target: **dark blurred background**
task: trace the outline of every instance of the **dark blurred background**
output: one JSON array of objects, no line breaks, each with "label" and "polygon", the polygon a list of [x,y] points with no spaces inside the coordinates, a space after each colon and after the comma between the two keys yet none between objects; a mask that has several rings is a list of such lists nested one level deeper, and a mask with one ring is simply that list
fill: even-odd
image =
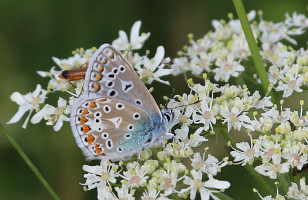
[{"label": "dark blurred background", "polygon": [[[4,124],[16,113],[18,106],[8,97],[15,91],[25,94],[34,90],[37,82],[46,88],[47,80],[37,75],[36,70],[43,70],[48,71],[54,64],[51,57],[67,58],[71,55],[71,51],[81,47],[85,48],[97,47],[106,42],[110,43],[118,37],[118,30],[125,30],[128,34],[133,23],[138,20],[142,21],[141,32],[151,32],[150,38],[145,44],[145,48],[140,52],[150,49],[153,56],[157,46],[164,45],[166,52],[166,56],[173,58],[183,45],[187,44],[187,33],[193,33],[197,39],[212,29],[211,19],[227,19],[227,13],[232,12],[237,19],[232,0],[185,1],[181,0],[162,1],[164,0],[150,1],[135,0],[127,1],[81,0],[70,1],[56,0],[0,0],[0,84],[1,88],[0,97],[0,121],[21,146],[61,198],[79,200],[96,198],[96,190],[84,192],[80,183],[84,183],[82,164],[96,164],[100,162],[87,162],[76,145],[67,122],[59,132],[54,132],[52,127],[46,126],[42,123],[35,125],[29,124],[27,129],[21,129],[25,116],[18,124],[8,125]],[[13,148],[2,134],[0,134],[0,199],[52,199],[49,195]],[[297,12],[307,14],[307,0],[260,0],[256,1],[243,1],[247,11],[261,9],[264,13],[264,19],[276,21],[285,19],[285,13]],[[252,187],[258,187],[252,184],[250,178],[245,170],[240,167],[226,167],[218,178],[231,181],[231,188],[225,192],[235,199],[258,199],[256,194],[252,193]],[[165,90],[163,95],[159,90],[154,91],[154,97],[162,104],[161,96],[170,94],[174,86],[184,80],[181,76],[177,78],[170,78],[173,84]],[[226,156],[224,147],[214,139],[211,145],[212,153],[221,158]],[[55,103],[61,92],[50,96],[49,101]],[[306,42],[302,44],[306,49]],[[160,87],[160,83],[155,86]]]}]

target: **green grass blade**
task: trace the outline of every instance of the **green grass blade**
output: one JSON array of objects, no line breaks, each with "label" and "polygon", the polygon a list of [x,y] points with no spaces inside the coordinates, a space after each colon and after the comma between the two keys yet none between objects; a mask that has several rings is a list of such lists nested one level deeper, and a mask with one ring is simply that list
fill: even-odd
[{"label": "green grass blade", "polygon": [[4,128],[2,124],[0,122],[0,130],[3,134],[8,140],[11,144],[16,150],[23,159],[39,180],[49,193],[52,197],[55,200],[60,200],[60,199],[47,182],[39,171],[24,152],[20,146],[17,143],[7,132]]}]

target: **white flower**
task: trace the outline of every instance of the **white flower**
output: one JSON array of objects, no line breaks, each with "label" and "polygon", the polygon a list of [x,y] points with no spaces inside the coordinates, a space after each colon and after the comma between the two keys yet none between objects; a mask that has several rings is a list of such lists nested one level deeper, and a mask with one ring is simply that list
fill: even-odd
[{"label": "white flower", "polygon": [[110,161],[103,159],[102,158],[100,165],[98,166],[94,166],[84,165],[83,168],[84,171],[89,172],[83,176],[88,180],[85,181],[87,182],[81,185],[87,185],[89,189],[92,189],[100,182],[109,184],[109,182],[114,183],[116,182],[116,177],[120,176],[119,175],[117,171],[118,167],[119,166],[115,164],[110,162]]},{"label": "white flower", "polygon": [[[165,81],[159,78],[162,76],[170,75],[172,71],[172,69],[164,69],[165,65],[162,60],[171,60],[168,58],[164,59],[165,50],[164,50],[163,46],[159,46],[154,57],[155,58],[149,59],[145,56],[141,59],[137,59],[142,61],[136,63],[134,66],[141,79],[146,83],[150,84],[155,80],[162,83],[169,85],[169,81]],[[135,58],[137,56],[138,58],[139,54],[135,54]]]},{"label": "white flower", "polygon": [[141,200],[153,200],[157,199],[158,195],[159,195],[159,191],[155,190],[157,189],[152,188],[151,189],[145,190],[141,198]]},{"label": "white flower", "polygon": [[219,66],[212,71],[215,73],[214,79],[217,81],[221,80],[225,82],[226,82],[229,80],[230,76],[237,77],[238,77],[240,73],[238,72],[241,72],[245,70],[245,68],[241,65],[238,62],[234,61],[234,56],[230,54],[229,54],[226,60],[224,58],[224,60],[219,58],[216,60],[215,65],[217,66]]},{"label": "white flower", "polygon": [[183,157],[183,158],[187,157],[192,154],[193,151],[192,150],[189,145],[189,143],[183,142],[175,141],[172,143],[168,143],[165,148],[166,153],[175,157]]},{"label": "white flower", "polygon": [[112,42],[112,46],[119,50],[134,50],[142,48],[144,42],[149,38],[150,34],[151,33],[141,33],[143,34],[139,35],[141,25],[141,21],[136,21],[133,25],[131,29],[130,38],[130,42],[128,39],[127,35],[124,31],[120,30],[119,33],[119,38],[118,38]]},{"label": "white flower", "polygon": [[205,161],[205,151],[202,158],[201,157],[200,153],[198,152],[199,153],[195,153],[193,159],[191,159],[191,164],[194,169],[199,170],[204,173],[211,174],[214,176],[216,176],[218,172],[219,171],[220,171],[222,167],[226,166],[228,163],[227,161],[223,160],[220,162],[219,161],[217,158],[209,154],[208,153],[208,157]]},{"label": "white flower", "polygon": [[295,75],[289,72],[285,74],[285,78],[284,79],[279,81],[279,84],[276,88],[277,91],[283,91],[283,96],[284,98],[288,97],[292,95],[293,91],[300,92],[304,91],[299,87],[301,87],[304,81],[304,80],[303,76],[297,74]]},{"label": "white flower", "polygon": [[186,125],[182,125],[181,128],[176,129],[174,132],[175,134],[174,139],[177,140],[186,141],[184,140],[188,139],[189,127]]},{"label": "white flower", "polygon": [[212,193],[218,193],[217,188],[218,190],[225,189],[226,189],[230,187],[230,183],[226,181],[220,181],[213,178],[211,174],[208,174],[208,178],[210,179],[204,182],[202,180],[202,173],[201,171],[191,170],[192,179],[191,177],[185,176],[184,182],[182,182],[190,187],[181,190],[181,193],[185,193],[189,191],[190,193],[190,199],[193,200],[196,198],[196,192],[198,191],[200,192],[201,200],[207,200],[211,198],[216,199],[218,198]]},{"label": "white flower", "polygon": [[173,71],[172,70],[172,75],[176,76],[180,74],[190,70],[191,67],[187,57],[178,57],[173,60],[173,63],[171,67],[172,67]]},{"label": "white flower", "polygon": [[299,142],[294,144],[290,142],[288,142],[286,146],[284,146],[282,153],[282,157],[287,160],[287,161],[292,167],[292,168],[296,167],[299,170],[301,170],[304,165],[308,163],[307,153],[303,153],[303,151],[306,151],[306,146]]},{"label": "white flower", "polygon": [[241,130],[242,125],[243,126],[253,131],[254,129],[252,125],[251,126],[251,121],[249,117],[245,115],[247,114],[245,113],[241,113],[241,111],[238,107],[234,106],[230,109],[232,110],[230,112],[227,106],[221,106],[221,110],[220,112],[224,119],[223,120],[223,124],[227,122],[228,124],[228,132],[231,130],[232,126],[233,126],[235,130]]},{"label": "white flower", "polygon": [[289,198],[303,200],[307,200],[308,194],[308,185],[306,185],[306,181],[305,177],[302,177],[300,180],[300,189],[299,189],[297,184],[293,182],[292,181],[291,185],[288,190],[287,197]]},{"label": "white flower", "polygon": [[272,164],[271,162],[267,162],[267,160],[261,165],[255,167],[255,170],[262,175],[267,176],[272,179],[277,179],[277,175],[289,172],[289,163],[281,163],[281,157],[277,157],[274,159],[272,159]]},{"label": "white flower", "polygon": [[31,123],[35,124],[41,121],[42,119],[43,118],[49,121],[45,124],[50,125],[54,125],[54,129],[55,131],[59,131],[61,128],[63,124],[63,121],[68,121],[70,120],[66,115],[70,114],[70,110],[71,111],[69,107],[67,107],[67,101],[60,97],[58,100],[58,107],[56,108],[52,106],[47,104],[38,112],[32,117],[31,122]]},{"label": "white flower", "polygon": [[251,136],[250,135],[251,144],[247,143],[249,142],[244,142],[236,143],[236,145],[237,149],[231,146],[231,148],[234,150],[230,152],[230,155],[234,157],[234,164],[240,164],[244,167],[247,163],[251,164],[254,162],[254,158],[257,157],[259,157],[259,145],[253,145]]},{"label": "white flower", "polygon": [[261,195],[256,189],[253,189],[254,192],[258,193],[258,196],[263,200],[285,200],[285,197],[279,194],[279,190],[277,185],[280,183],[277,182],[275,183],[277,188],[276,197],[272,197],[272,195],[270,195],[263,197]]},{"label": "white flower", "polygon": [[122,188],[116,187],[115,188],[115,189],[117,193],[117,197],[115,199],[121,200],[121,199],[125,200],[123,199],[128,200],[135,200],[134,194],[135,190],[132,190],[128,188],[130,187],[122,186]]},{"label": "white flower", "polygon": [[290,13],[286,13],[286,17],[285,24],[289,26],[290,27],[295,26],[300,27],[304,27],[302,28],[308,27],[308,18],[303,14],[297,14],[295,11],[292,16],[292,17],[288,14]]},{"label": "white flower", "polygon": [[290,110],[290,108],[285,109],[285,111],[279,112],[276,107],[272,107],[272,108],[267,111],[268,112],[262,113],[260,114],[265,117],[270,117],[273,121],[273,123],[284,123],[288,121],[289,120],[292,113]]},{"label": "white flower", "polygon": [[213,107],[213,96],[210,100],[210,102],[206,101],[201,101],[200,104],[200,109],[197,109],[193,114],[193,119],[194,123],[199,124],[203,124],[204,131],[206,131],[210,129],[210,127],[213,132],[213,124],[216,124],[216,116],[218,113],[219,109],[217,105],[215,104]]},{"label": "white flower", "polygon": [[117,199],[112,191],[112,188],[109,186],[105,184],[97,184],[96,189],[97,187],[97,199],[100,200],[118,200],[118,197]]},{"label": "white flower", "polygon": [[[79,68],[85,65],[93,55],[96,50],[97,50],[94,46],[93,48],[85,50],[81,49],[83,48],[77,50],[79,51],[74,52],[74,55],[66,59],[61,59],[54,57],[52,57],[53,61],[60,67],[61,71],[63,70],[67,70],[77,68]],[[37,72],[41,75],[43,75],[42,72]]]},{"label": "white flower", "polygon": [[30,111],[23,125],[21,126],[25,129],[27,125],[31,115],[34,110],[37,112],[39,109],[39,105],[43,103],[46,98],[47,91],[46,93],[46,91],[42,89],[40,84],[37,84],[36,89],[31,93],[27,93],[26,95],[22,95],[18,92],[14,92],[10,97],[12,101],[16,102],[19,106],[19,108],[17,112],[6,124],[10,124],[18,122],[24,114],[28,111]]},{"label": "white flower", "polygon": [[145,186],[143,185],[147,182],[148,176],[145,176],[147,172],[143,169],[140,169],[139,166],[138,164],[136,168],[132,168],[128,169],[128,171],[123,172],[123,177],[121,178],[125,179],[120,182],[128,187],[136,187]]},{"label": "white flower", "polygon": [[190,134],[189,146],[192,147],[196,147],[202,144],[204,142],[209,140],[207,139],[203,136],[199,135],[204,131],[203,127],[198,128],[191,136]]},{"label": "white flower", "polygon": [[[182,180],[182,178],[178,178],[178,173],[177,168],[172,168],[170,171],[170,166],[167,171],[166,171],[162,169],[155,174],[155,178],[156,176],[158,178],[159,186],[161,190],[164,190],[164,192],[163,196],[167,196],[177,191],[174,189],[176,188],[177,184],[178,181]],[[153,175],[154,177],[154,174]]]},{"label": "white flower", "polygon": [[252,94],[251,98],[254,104],[254,107],[257,109],[261,109],[266,110],[266,108],[269,108],[273,106],[273,103],[271,101],[271,96],[266,96],[262,99],[261,100],[261,96],[259,92],[259,91],[255,91],[253,95]]}]

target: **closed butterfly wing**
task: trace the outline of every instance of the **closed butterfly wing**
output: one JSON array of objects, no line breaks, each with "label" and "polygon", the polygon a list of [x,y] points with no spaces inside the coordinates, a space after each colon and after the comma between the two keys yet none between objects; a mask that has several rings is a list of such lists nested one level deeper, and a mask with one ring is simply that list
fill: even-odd
[{"label": "closed butterfly wing", "polygon": [[135,153],[151,142],[164,135],[166,131],[166,121],[163,117],[155,101],[134,70],[122,56],[110,45],[104,43],[95,53],[91,59],[86,73],[83,94],[75,101],[71,114],[71,126],[78,145],[83,151],[85,155],[88,159],[99,159],[104,158],[118,160]]}]

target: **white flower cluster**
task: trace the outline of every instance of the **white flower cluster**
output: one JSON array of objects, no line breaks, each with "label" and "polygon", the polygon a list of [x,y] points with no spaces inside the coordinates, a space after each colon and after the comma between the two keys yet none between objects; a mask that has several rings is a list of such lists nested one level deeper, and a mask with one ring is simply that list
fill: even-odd
[{"label": "white flower cluster", "polygon": [[[268,69],[269,80],[277,91],[283,91],[283,97],[289,97],[294,91],[298,92],[302,91],[301,86],[308,86],[308,74],[307,70],[308,64],[308,51],[303,49],[296,50],[291,47],[284,44],[286,41],[294,45],[298,44],[290,36],[298,35],[302,35],[308,26],[308,19],[303,15],[299,15],[295,13],[291,16],[287,15],[284,22],[276,23],[263,20],[261,11],[259,12],[260,18],[259,22],[255,22],[256,12],[253,11],[248,14],[248,18],[251,23],[252,29],[256,40],[260,45],[260,53]],[[205,72],[214,77],[215,81],[229,82],[230,77],[238,77],[245,69],[243,65],[246,64],[246,69],[248,68],[247,64],[247,60],[251,59],[251,55],[239,20],[232,19],[228,22],[221,20],[213,20],[212,24],[215,30],[210,32],[202,38],[194,40],[192,34],[188,35],[191,46],[185,46],[183,51],[179,52],[180,57],[174,59],[174,69],[173,74],[176,75],[180,73],[189,72],[195,75],[199,75]],[[228,17],[232,18],[232,14]]]},{"label": "white flower cluster", "polygon": [[[151,84],[154,80],[166,84],[170,83],[160,77],[183,73],[196,75],[196,79],[187,79],[189,93],[179,94],[170,99],[166,106],[174,112],[174,137],[165,143],[164,148],[145,149],[138,159],[134,156],[131,161],[114,162],[103,160],[96,166],[83,165],[85,181],[84,186],[86,190],[97,189],[97,199],[137,199],[136,195],[142,199],[219,199],[219,193],[230,187],[229,181],[216,179],[215,176],[227,165],[253,166],[257,174],[275,179],[293,171],[302,172],[308,165],[308,111],[303,113],[304,101],[300,101],[301,111],[283,108],[283,99],[279,110],[273,102],[270,96],[261,97],[259,91],[251,92],[246,85],[241,86],[226,84],[219,85],[218,81],[227,82],[245,72],[247,68],[252,67],[252,58],[239,20],[233,19],[229,14],[230,22],[213,20],[214,31],[207,33],[202,39],[194,40],[191,33],[189,37],[190,45],[185,47],[173,61],[164,57],[165,52],[162,46],[158,47],[154,58],[148,58],[148,52],[144,55],[140,55],[134,51],[139,50],[151,33],[139,33],[141,22],[137,21],[131,29],[130,40],[124,31],[119,31],[119,37],[111,43],[116,49],[120,50],[134,68],[144,83]],[[253,10],[248,16],[255,38],[259,45],[261,55],[266,67],[271,87],[278,91],[283,91],[283,98],[290,96],[294,91],[301,92],[308,83],[308,50],[301,49],[296,50],[286,44],[297,44],[291,36],[303,34],[308,25],[308,17],[295,13],[291,16],[287,15],[285,21],[278,23],[263,20],[261,11],[259,22],[254,21],[257,13]],[[42,76],[51,78],[46,91],[39,84],[34,92],[23,95],[17,92],[11,94],[11,99],[20,105],[19,110],[8,123],[17,123],[25,113],[30,112],[23,126],[24,128],[29,121],[34,124],[44,119],[47,125],[53,125],[56,131],[60,130],[64,121],[69,121],[70,109],[78,95],[82,92],[83,80],[74,82],[75,88],[70,82],[57,78],[62,70],[82,68],[89,60],[97,48],[92,48],[87,50],[77,49],[72,57],[62,60],[53,58],[60,69],[58,72],[53,66],[49,72],[37,72]],[[230,162],[228,157],[221,159],[207,153],[207,136],[219,133],[225,137],[231,150],[230,154],[234,159]],[[305,179],[301,177],[300,181],[290,181],[288,194],[279,195],[277,185],[277,198],[267,196],[261,199],[282,199],[286,198],[307,199],[308,195]],[[55,91],[68,91],[73,95],[67,100],[60,97],[56,107],[45,103],[47,94]],[[230,131],[247,134],[251,141],[234,143],[230,135]],[[258,84],[259,80],[249,79]],[[203,80],[197,84],[196,80]]]},{"label": "white flower cluster", "polygon": [[271,196],[273,195],[270,195],[263,197],[261,195],[255,188],[253,191],[259,194],[260,199],[265,200],[280,200],[291,199],[306,200],[308,195],[308,185],[306,185],[306,181],[305,177],[304,177],[299,180],[299,184],[293,183],[292,184],[288,189],[286,197],[280,194],[279,195],[279,190],[278,188],[279,182],[275,182],[277,189],[276,196],[274,197]]},{"label": "white flower cluster", "polygon": [[[58,71],[54,65],[49,72],[41,71],[36,72],[41,76],[50,78],[47,89],[43,89],[39,83],[33,93],[29,93],[25,95],[15,92],[11,96],[11,100],[16,102],[20,106],[18,112],[9,120],[8,124],[18,122],[26,112],[30,111],[28,116],[22,127],[25,129],[29,121],[33,124],[38,124],[43,118],[46,122],[46,125],[52,125],[55,131],[59,131],[63,125],[63,121],[69,121],[69,116],[71,111],[71,107],[74,103],[75,99],[79,96],[82,91],[84,80],[74,81],[74,85],[70,82],[64,79],[59,78],[59,76],[64,70],[75,69],[85,67],[89,60],[97,49],[98,48],[94,47],[85,51],[82,47],[72,52],[73,56],[66,59],[61,59],[53,57],[54,61],[59,69]],[[166,63],[170,62],[170,58],[164,58],[165,51],[163,47],[159,46],[155,55],[154,58],[148,58],[148,55],[141,56],[137,53],[134,53],[132,50],[140,49],[145,41],[149,37],[150,33],[139,35],[141,21],[137,21],[132,27],[130,41],[127,38],[127,34],[123,31],[119,32],[120,37],[112,43],[115,48],[122,51],[130,63],[136,70],[141,79],[146,83],[150,84],[155,80],[168,85],[170,83],[161,79],[160,77],[171,74],[172,70],[166,67]],[[68,92],[73,95],[67,100],[59,97],[58,104],[57,106],[52,106],[45,102],[47,95],[56,91]],[[34,110],[35,114],[31,116]]]}]

